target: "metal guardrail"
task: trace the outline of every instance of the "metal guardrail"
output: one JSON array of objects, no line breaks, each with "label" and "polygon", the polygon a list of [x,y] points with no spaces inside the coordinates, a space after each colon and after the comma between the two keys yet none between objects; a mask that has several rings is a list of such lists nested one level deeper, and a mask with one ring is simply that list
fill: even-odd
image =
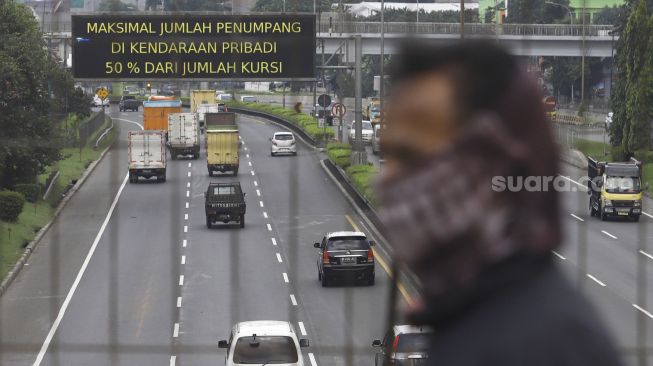
[{"label": "metal guardrail", "polygon": [[[610,33],[613,27],[612,25],[578,25],[556,24],[503,24],[498,26],[490,23],[466,23],[464,29],[466,35],[480,35],[529,36],[571,37],[583,37],[583,28],[586,37],[612,37]],[[384,27],[387,34],[460,34],[460,23],[398,22],[386,22]],[[318,33],[373,34],[381,34],[381,22],[359,22],[353,21],[339,22],[335,21],[331,25],[327,22],[320,22]],[[46,22],[43,26],[44,33],[67,33],[71,31],[71,22]],[[615,40],[619,38],[615,34]]]},{"label": "metal guardrail", "polygon": [[[584,35],[588,37],[611,37],[610,30],[614,27],[610,25],[584,25],[544,24],[503,24],[498,26],[487,23],[467,23],[464,27],[465,34],[474,35],[491,35],[518,36],[559,36],[580,37]],[[384,27],[386,34],[460,34],[460,23],[426,23],[404,22],[386,22]],[[382,30],[380,22],[333,22],[333,24],[320,24],[319,33],[347,33],[380,34]]]}]

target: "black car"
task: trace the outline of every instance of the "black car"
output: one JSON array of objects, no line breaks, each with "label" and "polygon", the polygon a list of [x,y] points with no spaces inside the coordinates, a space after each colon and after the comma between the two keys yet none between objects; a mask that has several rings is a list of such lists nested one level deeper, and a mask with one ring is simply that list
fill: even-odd
[{"label": "black car", "polygon": [[358,232],[335,232],[326,234],[321,243],[315,243],[314,247],[319,249],[317,262],[318,278],[325,287],[329,285],[333,279],[362,280],[368,285],[374,285],[375,279],[375,266],[374,253],[372,249],[374,242],[367,240],[365,234]]},{"label": "black car", "polygon": [[205,202],[206,224],[207,228],[211,228],[214,223],[220,222],[225,223],[234,222],[238,222],[243,229],[245,225],[245,216],[246,210],[245,193],[243,193],[239,182],[231,182],[229,183],[210,183],[205,194]]},{"label": "black car", "polygon": [[372,344],[373,347],[379,347],[380,351],[375,355],[375,366],[419,366],[427,364],[428,354],[428,350],[431,345],[433,332],[431,328],[411,325],[395,325],[392,329],[387,332],[383,340],[375,340]]},{"label": "black car", "polygon": [[134,111],[138,111],[139,107],[142,105],[141,101],[137,100],[134,96],[123,95],[125,96],[122,96],[119,102],[119,108],[120,112],[129,110]]}]

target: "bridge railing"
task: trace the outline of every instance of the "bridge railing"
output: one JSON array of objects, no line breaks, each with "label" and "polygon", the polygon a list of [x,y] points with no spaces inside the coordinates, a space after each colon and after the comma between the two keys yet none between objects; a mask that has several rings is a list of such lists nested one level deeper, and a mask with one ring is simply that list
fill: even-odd
[{"label": "bridge railing", "polygon": [[[561,36],[580,37],[584,34],[589,37],[602,36],[606,37],[610,36],[611,25],[584,25],[542,24],[504,24],[500,25],[480,23],[467,23],[464,28],[465,34],[474,35],[492,35],[529,36]],[[404,22],[387,22],[384,27],[386,34],[460,34],[460,23],[426,23]],[[370,34],[380,34],[382,30],[380,22],[334,22],[330,25],[322,23],[319,27],[320,33]]]}]

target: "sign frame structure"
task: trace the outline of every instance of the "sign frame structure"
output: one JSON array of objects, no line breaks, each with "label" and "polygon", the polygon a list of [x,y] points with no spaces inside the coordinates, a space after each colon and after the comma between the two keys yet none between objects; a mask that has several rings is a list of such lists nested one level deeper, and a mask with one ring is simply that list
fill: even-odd
[{"label": "sign frame structure", "polygon": [[[132,12],[124,14],[82,12],[71,15],[72,25],[71,29],[72,45],[72,68],[74,79],[82,81],[153,81],[157,82],[174,81],[212,81],[219,80],[242,81],[298,81],[313,82],[317,80],[316,45],[318,32],[316,15],[312,13],[261,13],[233,14],[222,12],[190,11],[188,12]],[[76,51],[77,43],[89,40],[78,32],[79,28],[86,26],[86,22],[96,19],[113,23],[129,21],[142,23],[150,21],[159,22],[168,22],[189,23],[201,18],[214,24],[213,29],[218,22],[283,22],[300,21],[304,27],[310,28],[292,35],[289,41],[284,42],[283,37],[289,34],[267,33],[258,38],[255,34],[233,33],[222,36],[214,33],[202,35],[195,35],[190,33],[175,34],[169,39],[154,39],[155,31],[145,35],[133,33],[129,34],[99,34],[102,42],[167,42],[171,43],[185,41],[197,36],[197,42],[226,42],[255,41],[277,43],[277,52],[268,59],[291,63],[283,70],[284,76],[254,74],[250,77],[231,75],[172,76],[135,74],[131,76],[127,75],[92,75],[79,73],[76,64],[87,62],[88,58],[103,65],[111,54],[111,49],[104,50],[89,57],[89,51],[84,52],[86,57],[80,60]],[[247,53],[232,53],[229,60],[238,61],[249,61]],[[303,40],[306,57],[297,56],[297,38]],[[250,53],[251,60],[264,59],[266,57]],[[129,60],[121,59],[123,70],[127,69]],[[293,62],[302,64],[303,73],[294,66]],[[289,48],[291,43],[293,53],[284,52],[284,48]],[[222,56],[223,53],[200,57]],[[301,76],[286,75],[294,73],[302,73]],[[149,57],[158,58],[163,55],[157,54]],[[173,54],[171,58],[182,58]],[[308,53],[310,43],[310,60]]]}]

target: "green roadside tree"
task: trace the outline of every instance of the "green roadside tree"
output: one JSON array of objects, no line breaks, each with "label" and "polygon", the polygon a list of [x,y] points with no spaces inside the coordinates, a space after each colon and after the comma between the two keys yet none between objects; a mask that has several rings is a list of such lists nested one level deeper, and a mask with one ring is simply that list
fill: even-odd
[{"label": "green roadside tree", "polygon": [[13,188],[16,183],[32,183],[45,167],[55,162],[60,158],[57,132],[55,126],[48,117],[50,111],[52,90],[52,71],[58,66],[54,60],[50,58],[46,49],[36,20],[27,6],[11,1],[0,1],[0,82],[0,159],[0,188]]},{"label": "green roadside tree", "polygon": [[635,4],[631,4],[629,16],[617,45],[617,66],[620,72],[611,101],[614,114],[610,130],[611,143],[615,146],[620,146],[628,157],[636,151],[648,147],[649,131],[649,122],[653,116],[653,47],[653,20],[649,11],[649,5],[645,0],[641,0]]}]

